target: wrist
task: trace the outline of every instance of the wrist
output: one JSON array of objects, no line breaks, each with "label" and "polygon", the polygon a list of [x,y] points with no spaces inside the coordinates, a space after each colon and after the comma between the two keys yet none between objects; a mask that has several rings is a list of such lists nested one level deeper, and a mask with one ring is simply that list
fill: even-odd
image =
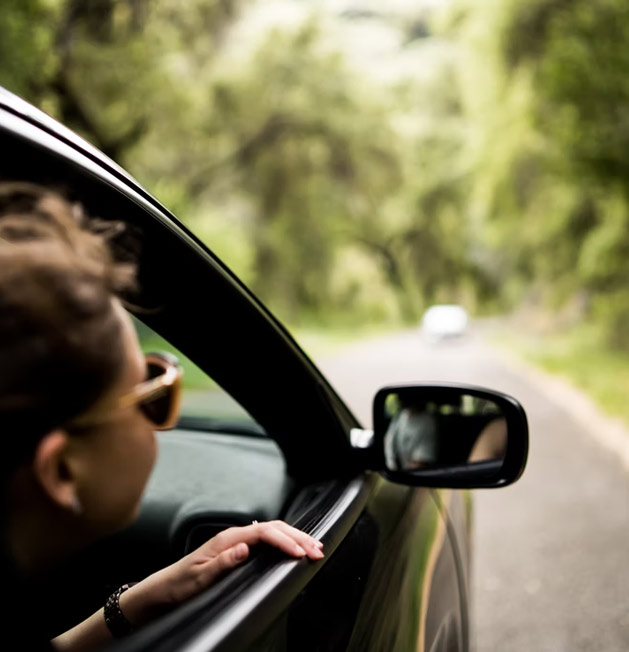
[{"label": "wrist", "polygon": [[159,599],[159,593],[156,587],[151,585],[150,577],[132,586],[119,597],[120,608],[125,618],[137,628],[148,623],[165,613],[168,609],[162,600]]}]

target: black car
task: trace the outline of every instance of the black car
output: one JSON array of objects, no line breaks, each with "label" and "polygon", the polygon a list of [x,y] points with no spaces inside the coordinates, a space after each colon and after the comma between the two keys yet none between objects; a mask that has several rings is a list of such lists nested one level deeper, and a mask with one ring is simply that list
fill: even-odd
[{"label": "black car", "polygon": [[288,559],[272,549],[258,549],[244,565],[182,607],[113,646],[117,650],[185,651],[236,650],[354,651],[469,650],[470,504],[468,492],[434,490],[505,486],[518,478],[525,467],[528,442],[526,416],[517,401],[500,393],[473,387],[446,385],[383,388],[374,399],[374,431],[365,430],[291,336],[224,264],[163,206],[119,167],[64,127],[7,91],[0,90],[1,179],[34,181],[63,189],[101,219],[124,220],[129,226],[117,244],[120,254],[139,260],[140,293],[134,300],[141,336],[180,353],[194,364],[194,374],[205,381],[205,390],[191,389],[176,431],[160,435],[160,456],[136,524],[70,561],[56,579],[59,599],[51,606],[47,628],[52,636],[98,609],[113,588],[165,566],[226,527],[280,518],[324,541],[326,556],[322,562]]}]

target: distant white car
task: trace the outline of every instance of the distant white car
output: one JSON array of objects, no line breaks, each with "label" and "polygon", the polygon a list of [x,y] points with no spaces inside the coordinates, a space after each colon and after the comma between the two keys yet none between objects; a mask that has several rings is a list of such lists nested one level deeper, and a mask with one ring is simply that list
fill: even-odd
[{"label": "distant white car", "polygon": [[427,309],[423,316],[421,328],[424,335],[429,339],[436,340],[458,337],[464,335],[467,330],[468,324],[468,316],[466,310],[458,305],[434,305]]}]

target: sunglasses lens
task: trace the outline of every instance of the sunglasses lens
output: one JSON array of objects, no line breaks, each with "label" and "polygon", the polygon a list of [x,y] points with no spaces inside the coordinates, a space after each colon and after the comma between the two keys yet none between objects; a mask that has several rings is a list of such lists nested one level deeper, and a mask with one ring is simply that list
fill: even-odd
[{"label": "sunglasses lens", "polygon": [[[171,386],[164,386],[161,391],[140,403],[139,406],[144,414],[155,426],[159,427],[163,425],[167,422],[171,415],[174,393],[174,388]],[[147,380],[153,379],[165,373],[164,367],[156,363],[150,362],[147,365]]]}]

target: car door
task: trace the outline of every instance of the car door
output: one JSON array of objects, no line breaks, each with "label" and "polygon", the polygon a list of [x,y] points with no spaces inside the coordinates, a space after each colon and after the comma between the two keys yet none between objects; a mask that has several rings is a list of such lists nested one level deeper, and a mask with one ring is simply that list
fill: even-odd
[{"label": "car door", "polygon": [[[363,452],[352,443],[352,432],[361,429],[357,421],[288,333],[207,248],[120,169],[73,136],[21,103],[3,96],[0,147],[12,154],[0,164],[2,177],[26,179],[65,187],[93,214],[108,219],[122,219],[131,226],[119,244],[120,253],[139,260],[140,295],[136,296],[144,322],[187,356],[231,395],[279,446],[287,485],[280,516],[325,542],[324,561],[287,560],[272,550],[260,550],[248,563],[187,604],[113,647],[120,650],[464,650],[468,647],[466,533],[468,524],[461,494],[409,487],[387,481],[367,466]],[[172,518],[173,539],[178,540],[181,523]],[[150,542],[152,533],[147,525],[142,535]],[[239,518],[256,517],[245,510]]]}]

